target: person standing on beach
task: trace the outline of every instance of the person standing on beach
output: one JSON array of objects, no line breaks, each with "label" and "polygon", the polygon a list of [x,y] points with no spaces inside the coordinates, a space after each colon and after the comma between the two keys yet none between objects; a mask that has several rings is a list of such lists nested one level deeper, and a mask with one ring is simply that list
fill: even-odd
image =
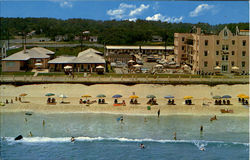
[{"label": "person standing on beach", "polygon": [[30,138],[31,137],[33,136],[33,135],[31,131],[29,133]]},{"label": "person standing on beach", "polygon": [[44,119],[42,123],[43,125],[44,127],[45,125],[45,121]]},{"label": "person standing on beach", "polygon": [[160,115],[160,108],[157,113],[158,113],[158,119]]},{"label": "person standing on beach", "polygon": [[174,140],[177,140],[176,136],[176,132],[174,132]]},{"label": "person standing on beach", "polygon": [[203,131],[203,126],[201,124],[200,129],[201,134]]}]

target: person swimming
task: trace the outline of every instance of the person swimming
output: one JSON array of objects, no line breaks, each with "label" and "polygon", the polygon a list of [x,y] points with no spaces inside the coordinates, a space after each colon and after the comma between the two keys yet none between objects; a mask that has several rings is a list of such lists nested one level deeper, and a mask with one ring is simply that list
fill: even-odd
[{"label": "person swimming", "polygon": [[141,142],[140,147],[141,149],[145,149],[144,143],[143,145]]},{"label": "person swimming", "polygon": [[74,142],[75,140],[75,138],[73,137],[71,137],[71,142]]},{"label": "person swimming", "polygon": [[176,132],[174,132],[174,140],[177,140],[176,136]]},{"label": "person swimming", "polygon": [[202,151],[205,151],[205,148],[204,147],[200,147],[201,152]]}]

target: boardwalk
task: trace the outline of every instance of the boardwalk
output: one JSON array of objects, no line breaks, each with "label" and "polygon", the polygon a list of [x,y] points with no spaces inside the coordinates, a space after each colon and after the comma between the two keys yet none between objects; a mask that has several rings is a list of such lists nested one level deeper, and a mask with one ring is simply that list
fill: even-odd
[{"label": "boardwalk", "polygon": [[3,76],[2,74],[1,79],[1,83],[94,83],[92,84],[99,83],[104,83],[102,84],[113,83],[123,84],[132,83],[137,84],[141,83],[148,84],[152,83],[155,84],[211,84],[248,84],[249,82],[249,78],[238,78],[240,77],[234,78],[190,78],[156,78],[128,78],[118,77],[120,78],[114,77],[81,77],[75,76],[74,78],[64,75],[66,76],[41,76],[33,77],[32,75],[28,76],[14,76],[8,75]]}]

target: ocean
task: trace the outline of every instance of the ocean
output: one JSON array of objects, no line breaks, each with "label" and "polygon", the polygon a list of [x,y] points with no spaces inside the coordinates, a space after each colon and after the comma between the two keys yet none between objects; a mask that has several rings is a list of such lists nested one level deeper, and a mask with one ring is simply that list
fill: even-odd
[{"label": "ocean", "polygon": [[[27,160],[31,159],[52,160],[63,160],[86,159],[91,160],[99,159],[103,160],[118,159],[126,160],[141,159],[159,160],[163,159],[178,160],[198,160],[202,159],[207,160],[249,160],[249,120],[247,117],[217,116],[217,121],[210,122],[210,116],[185,116],[181,115],[163,116],[158,117],[156,116],[137,116],[123,115],[123,122],[118,121],[121,115],[108,114],[76,113],[44,114],[33,113],[30,117],[24,113],[1,113],[1,132],[0,130],[1,142],[0,155],[2,160],[22,159]],[[21,135],[25,138],[19,141],[14,141],[14,137]],[[201,124],[203,127],[203,133],[199,132]],[[70,141],[71,136],[75,137],[75,142]],[[143,149],[139,148],[141,143],[146,147]],[[174,133],[175,131],[177,140],[174,140]],[[45,120],[45,125],[43,126],[42,120]],[[29,131],[33,136],[29,138]],[[201,148],[206,149],[201,152]]]}]

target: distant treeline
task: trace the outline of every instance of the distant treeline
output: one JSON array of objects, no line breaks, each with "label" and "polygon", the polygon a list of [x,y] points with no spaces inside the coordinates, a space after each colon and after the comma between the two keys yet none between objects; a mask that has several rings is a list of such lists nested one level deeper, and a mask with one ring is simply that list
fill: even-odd
[{"label": "distant treeline", "polygon": [[84,19],[71,19],[65,20],[50,18],[5,18],[1,17],[0,20],[1,32],[0,39],[8,39],[8,37],[12,38],[17,35],[24,33],[26,34],[34,30],[36,31],[36,35],[39,35],[49,37],[53,40],[56,35],[67,35],[70,42],[73,40],[75,36],[80,35],[84,31],[90,31],[90,35],[98,36],[98,42],[102,44],[116,44],[118,45],[125,44],[129,45],[134,44],[142,44],[152,40],[152,36],[157,35],[162,37],[164,42],[167,37],[167,45],[173,44],[174,40],[174,33],[177,32],[183,33],[186,32],[190,32],[193,26],[201,27],[204,32],[208,33],[212,33],[216,34],[227,25],[229,29],[233,32],[235,32],[235,28],[237,25],[241,29],[249,29],[249,23],[235,23],[214,25],[210,25],[207,23],[199,23],[195,24],[187,23],[170,23],[158,21],[154,21],[138,20],[135,22],[127,21],[100,21]]}]

